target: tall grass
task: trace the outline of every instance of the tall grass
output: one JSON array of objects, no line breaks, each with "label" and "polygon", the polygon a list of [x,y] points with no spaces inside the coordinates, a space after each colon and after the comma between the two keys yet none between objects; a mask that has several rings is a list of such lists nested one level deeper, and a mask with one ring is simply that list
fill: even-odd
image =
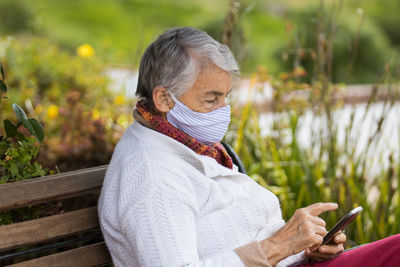
[{"label": "tall grass", "polygon": [[[274,117],[275,129],[271,134],[265,136],[261,134],[261,128],[259,124],[259,113],[249,101],[233,119],[233,123],[237,128],[232,129],[235,134],[227,135],[243,162],[250,176],[259,183],[272,191],[279,197],[285,219],[289,219],[296,209],[318,202],[334,202],[339,204],[339,211],[326,213],[323,217],[327,222],[328,227],[332,227],[345,213],[357,206],[362,206],[364,211],[355,222],[347,228],[347,235],[351,245],[373,241],[400,232],[400,164],[400,159],[392,153],[389,158],[389,163],[387,167],[382,166],[378,173],[373,176],[368,171],[370,156],[374,154],[374,148],[373,143],[379,142],[382,129],[379,125],[384,123],[386,110],[376,123],[376,130],[370,133],[368,143],[362,150],[356,153],[357,141],[351,133],[359,131],[359,124],[354,122],[354,115],[346,130],[345,142],[338,142],[337,121],[331,121],[330,133],[325,135],[324,125],[320,125],[312,137],[312,147],[305,147],[300,144],[298,135],[300,111],[296,110],[281,111],[278,116]],[[375,155],[375,160],[383,160],[381,155]],[[326,118],[326,114],[317,113],[313,116],[321,116]],[[369,107],[366,107],[365,114],[369,113]],[[389,109],[393,102],[387,102]]]},{"label": "tall grass", "polygon": [[[335,22],[331,21],[324,30],[324,7],[322,1],[317,32],[315,76],[310,84],[301,84],[295,74],[289,79],[269,81],[274,87],[273,106],[275,113],[273,117],[273,131],[266,135],[261,135],[260,113],[251,101],[251,94],[257,89],[257,81],[261,81],[261,76],[254,76],[250,84],[248,103],[234,112],[231,131],[225,139],[233,145],[243,162],[250,176],[259,183],[272,191],[279,197],[283,213],[285,219],[289,219],[297,209],[318,202],[334,202],[339,204],[339,210],[321,215],[331,228],[343,215],[356,206],[362,206],[365,211],[346,230],[349,246],[373,241],[400,232],[400,158],[392,152],[387,160],[375,152],[382,138],[382,129],[388,112],[392,109],[396,99],[398,70],[386,67],[382,78],[373,88],[371,96],[366,105],[362,118],[356,122],[355,109],[351,112],[350,121],[346,127],[344,141],[339,141],[339,123],[333,116],[335,109],[341,107],[341,103],[333,101],[332,97],[337,89],[336,85],[330,83],[333,46],[336,29]],[[376,97],[378,90],[386,90],[387,96],[383,103],[383,111],[368,134],[367,143],[360,148],[359,144],[360,124],[366,121]],[[311,146],[304,146],[299,138],[300,118],[306,112],[311,112],[313,118],[319,118],[322,123],[312,122]],[[298,99],[294,97],[289,101],[282,96],[287,95],[293,89],[302,91],[306,98]],[[379,165],[379,171],[374,173],[370,171],[371,161],[377,162],[386,160],[388,164]],[[340,11],[340,0],[336,11]]]}]

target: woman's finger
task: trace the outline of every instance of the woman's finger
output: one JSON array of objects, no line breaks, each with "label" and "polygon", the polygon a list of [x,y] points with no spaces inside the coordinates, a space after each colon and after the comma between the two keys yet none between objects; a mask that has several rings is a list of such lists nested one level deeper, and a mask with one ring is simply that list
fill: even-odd
[{"label": "woman's finger", "polygon": [[342,233],[338,233],[333,239],[334,243],[338,244],[342,244],[346,242],[347,238],[345,234]]},{"label": "woman's finger", "polygon": [[321,226],[325,228],[326,226],[326,222],[324,220],[317,216],[310,216],[310,220],[315,224]]},{"label": "woman's finger", "polygon": [[306,256],[311,259],[313,260],[320,261],[324,260],[331,259],[335,258],[338,254],[331,254],[321,253],[317,251],[319,250],[312,252],[311,250],[307,249],[305,252]]},{"label": "woman's finger", "polygon": [[320,253],[327,254],[337,254],[343,252],[344,249],[343,244],[339,244],[335,245],[324,245],[320,247],[317,251]]},{"label": "woman's finger", "polygon": [[341,253],[330,254],[326,253],[322,253],[318,251],[320,250],[312,251],[309,249],[308,248],[305,252],[306,256],[311,259],[313,260],[317,260],[318,261],[332,259],[338,256]]},{"label": "woman's finger", "polygon": [[326,231],[325,227],[320,226],[316,225],[314,225],[313,230],[314,230],[316,234],[321,235],[322,237],[326,235],[327,233],[327,229]]}]

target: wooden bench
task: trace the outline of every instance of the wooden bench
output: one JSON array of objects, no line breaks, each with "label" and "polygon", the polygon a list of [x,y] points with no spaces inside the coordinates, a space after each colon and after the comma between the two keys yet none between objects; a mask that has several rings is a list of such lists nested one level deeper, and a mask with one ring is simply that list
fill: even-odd
[{"label": "wooden bench", "polygon": [[18,209],[29,207],[60,208],[53,215],[0,226],[0,266],[111,266],[111,258],[104,242],[100,231],[96,205],[107,166],[101,166],[87,169],[0,185],[0,211],[13,211],[18,213]]},{"label": "wooden bench", "polygon": [[[61,208],[46,216],[35,219],[0,226],[0,266],[34,267],[39,266],[112,266],[111,257],[104,242],[100,229],[97,213],[97,201],[103,182],[107,165],[60,174],[0,185],[0,211],[15,211],[29,207]],[[239,168],[239,172],[246,173],[242,163],[232,148],[227,144],[223,143],[233,161]]]}]

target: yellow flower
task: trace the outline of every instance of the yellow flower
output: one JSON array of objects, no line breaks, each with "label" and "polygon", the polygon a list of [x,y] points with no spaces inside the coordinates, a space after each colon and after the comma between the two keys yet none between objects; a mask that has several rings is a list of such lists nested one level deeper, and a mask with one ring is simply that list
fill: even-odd
[{"label": "yellow flower", "polygon": [[93,109],[92,112],[92,119],[95,120],[99,119],[101,114],[100,115],[100,111],[96,109]]},{"label": "yellow flower", "polygon": [[94,50],[92,46],[88,44],[83,44],[77,48],[77,54],[82,57],[87,58],[89,58],[93,56],[94,54]]},{"label": "yellow flower", "polygon": [[59,109],[58,106],[54,105],[50,105],[47,110],[47,116],[49,119],[53,119],[57,117],[59,113]]},{"label": "yellow flower", "polygon": [[115,97],[114,100],[114,104],[119,105],[123,105],[125,102],[125,96],[123,95],[119,95]]}]

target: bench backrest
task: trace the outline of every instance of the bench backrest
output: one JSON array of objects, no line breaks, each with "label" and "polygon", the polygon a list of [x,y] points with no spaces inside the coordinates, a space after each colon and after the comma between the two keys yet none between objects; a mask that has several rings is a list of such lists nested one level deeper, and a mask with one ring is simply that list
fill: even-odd
[{"label": "bench backrest", "polygon": [[[0,185],[0,212],[13,210],[48,203],[57,203],[65,206],[69,203],[69,207],[62,212],[57,212],[53,215],[0,226],[0,266],[7,264],[14,266],[98,266],[111,265],[111,258],[102,238],[97,215],[96,201],[101,189],[107,165],[65,173]],[[92,201],[84,201],[90,199]]]}]

